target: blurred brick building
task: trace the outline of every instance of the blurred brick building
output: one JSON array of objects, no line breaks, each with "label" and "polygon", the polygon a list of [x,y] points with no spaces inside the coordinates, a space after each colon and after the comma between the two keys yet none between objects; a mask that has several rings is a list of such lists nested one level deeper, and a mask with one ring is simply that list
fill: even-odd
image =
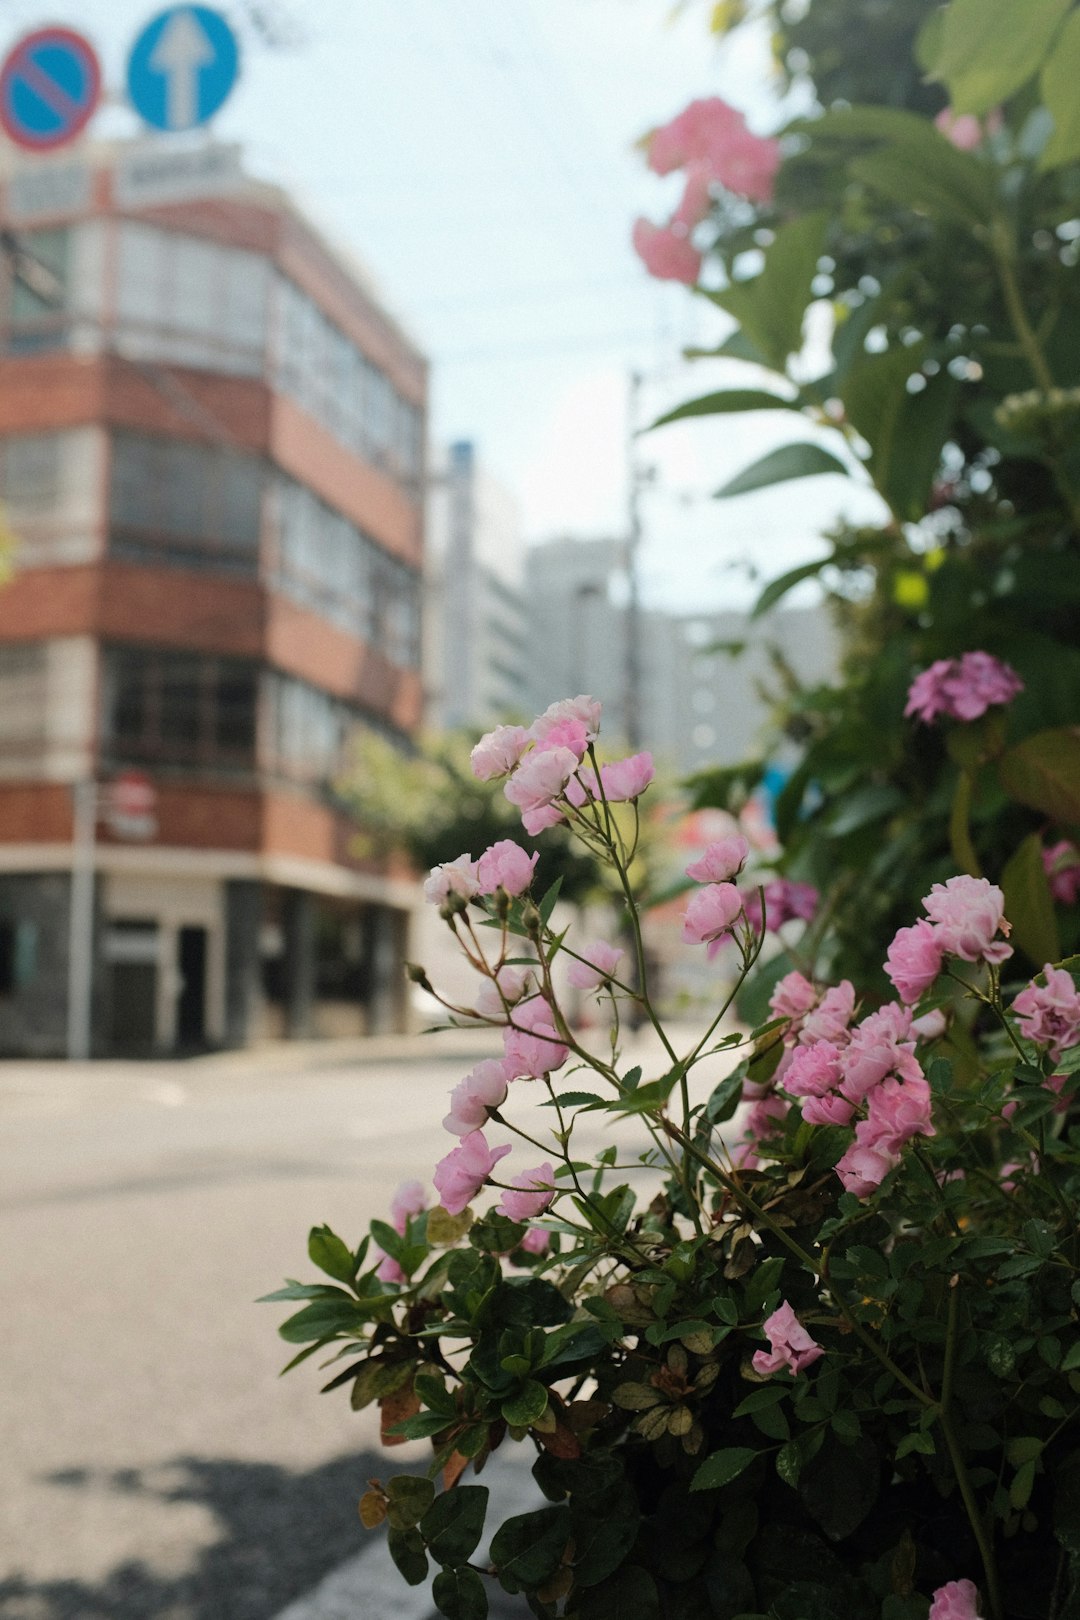
[{"label": "blurred brick building", "polygon": [[234,148],[141,145],[75,152],[9,169],[0,196],[0,497],[15,544],[13,575],[0,590],[0,1052],[49,1053],[65,1050],[74,784],[139,769],[157,789],[150,835],[131,841],[120,822],[99,819],[95,860],[93,1046],[97,1052],[174,1049],[393,1027],[403,1014],[400,988],[411,882],[357,856],[355,834],[333,791],[350,735],[365,725],[405,740],[419,722],[426,363],[352,263],[331,248],[279,190],[245,176]]}]

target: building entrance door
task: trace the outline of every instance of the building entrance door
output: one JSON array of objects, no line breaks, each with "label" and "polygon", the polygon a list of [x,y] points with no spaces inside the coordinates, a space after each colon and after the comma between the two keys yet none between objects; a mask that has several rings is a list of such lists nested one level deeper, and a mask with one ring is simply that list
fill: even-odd
[{"label": "building entrance door", "polygon": [[110,1015],[109,1044],[111,1050],[122,1053],[146,1053],[154,1048],[156,1040],[158,975],[159,971],[159,931],[155,921],[147,919],[115,919],[108,927],[104,940],[104,956],[109,965]]},{"label": "building entrance door", "polygon": [[181,926],[178,937],[178,967],[181,983],[177,1001],[176,1024],[176,1043],[179,1048],[201,1047],[206,1044],[206,982],[208,930],[200,926]]}]

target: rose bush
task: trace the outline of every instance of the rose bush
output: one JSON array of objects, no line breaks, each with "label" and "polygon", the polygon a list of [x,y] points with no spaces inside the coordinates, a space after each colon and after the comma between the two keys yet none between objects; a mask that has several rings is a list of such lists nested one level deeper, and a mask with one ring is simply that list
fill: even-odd
[{"label": "rose bush", "polygon": [[[431,875],[427,891],[476,973],[477,996],[451,1016],[502,1031],[503,1057],[482,1062],[452,1092],[447,1152],[431,1176],[439,1201],[411,1181],[356,1248],[323,1226],[310,1233],[310,1258],[330,1280],[290,1284],[269,1297],[299,1306],[279,1330],[302,1360],[325,1352],[355,1409],[379,1403],[386,1442],[427,1437],[433,1449],[428,1471],[374,1482],[359,1506],[365,1525],[388,1524],[390,1551],[406,1581],[421,1584],[435,1565],[434,1600],[447,1620],[483,1620],[493,1580],[542,1620],[1067,1620],[1080,1614],[1080,1139],[1072,1103],[1080,1067],[1080,991],[1075,960],[1019,972],[1001,888],[963,872],[934,885],[887,955],[897,997],[863,996],[852,982],[823,983],[807,958],[774,985],[768,1019],[749,1033],[725,1027],[734,989],[710,1010],[696,1039],[677,1046],[653,1008],[631,866],[648,761],[598,762],[599,705],[582,697],[551,709],[510,751],[486,738],[473,758],[478,775],[501,775],[522,814],[565,827],[610,871],[623,897],[638,976],[627,973],[616,949],[551,929],[553,892],[534,896],[518,859],[459,857]],[[733,835],[690,867],[686,949],[727,952],[737,981],[753,969],[771,930],[804,925],[771,917],[768,888],[735,885],[748,850]],[[491,1454],[524,1446],[544,1505],[503,1521],[481,1478]],[[580,968],[611,1016],[603,1042],[586,1046],[558,1002],[555,968]],[[647,1075],[624,1059],[620,1031],[634,1002],[651,1025],[662,1059]],[[599,1119],[606,1131],[595,1156],[579,1144]],[[479,882],[479,871],[508,874],[510,887]],[[729,1053],[730,1071],[714,1083],[718,1052]]]}]

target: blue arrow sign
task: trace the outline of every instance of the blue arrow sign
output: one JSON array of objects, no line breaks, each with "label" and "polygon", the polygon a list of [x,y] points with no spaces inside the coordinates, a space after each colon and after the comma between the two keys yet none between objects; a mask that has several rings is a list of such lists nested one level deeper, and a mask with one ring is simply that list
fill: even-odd
[{"label": "blue arrow sign", "polygon": [[200,4],[175,5],[156,16],[139,34],[128,61],[128,89],[131,102],[147,124],[171,132],[187,131],[208,121],[226,100],[236,81],[239,69],[239,50],[235,34],[220,13]]},{"label": "blue arrow sign", "polygon": [[53,149],[75,138],[88,123],[100,99],[101,71],[94,49],[81,35],[64,28],[44,28],[23,37],[8,54],[0,71],[0,122],[10,138],[23,148],[38,151]]}]

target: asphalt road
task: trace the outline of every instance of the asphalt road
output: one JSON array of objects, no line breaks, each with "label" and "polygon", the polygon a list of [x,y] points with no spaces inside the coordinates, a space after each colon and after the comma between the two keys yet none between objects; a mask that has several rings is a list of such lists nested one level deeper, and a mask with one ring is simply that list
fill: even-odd
[{"label": "asphalt road", "polygon": [[[279,1380],[288,1349],[275,1335],[282,1308],[252,1303],[288,1275],[307,1277],[306,1230],[323,1220],[354,1242],[371,1216],[384,1215],[398,1181],[429,1172],[449,1144],[439,1125],[447,1091],[481,1053],[478,1036],[456,1032],[432,1042],[304,1049],[174,1064],[0,1065],[0,1615],[5,1620],[268,1620],[365,1545],[355,1506],[371,1475],[387,1475],[388,1462],[374,1455],[372,1416],[350,1413],[345,1393],[318,1394],[318,1373],[306,1365]],[[403,1447],[388,1466],[408,1465]]]}]

